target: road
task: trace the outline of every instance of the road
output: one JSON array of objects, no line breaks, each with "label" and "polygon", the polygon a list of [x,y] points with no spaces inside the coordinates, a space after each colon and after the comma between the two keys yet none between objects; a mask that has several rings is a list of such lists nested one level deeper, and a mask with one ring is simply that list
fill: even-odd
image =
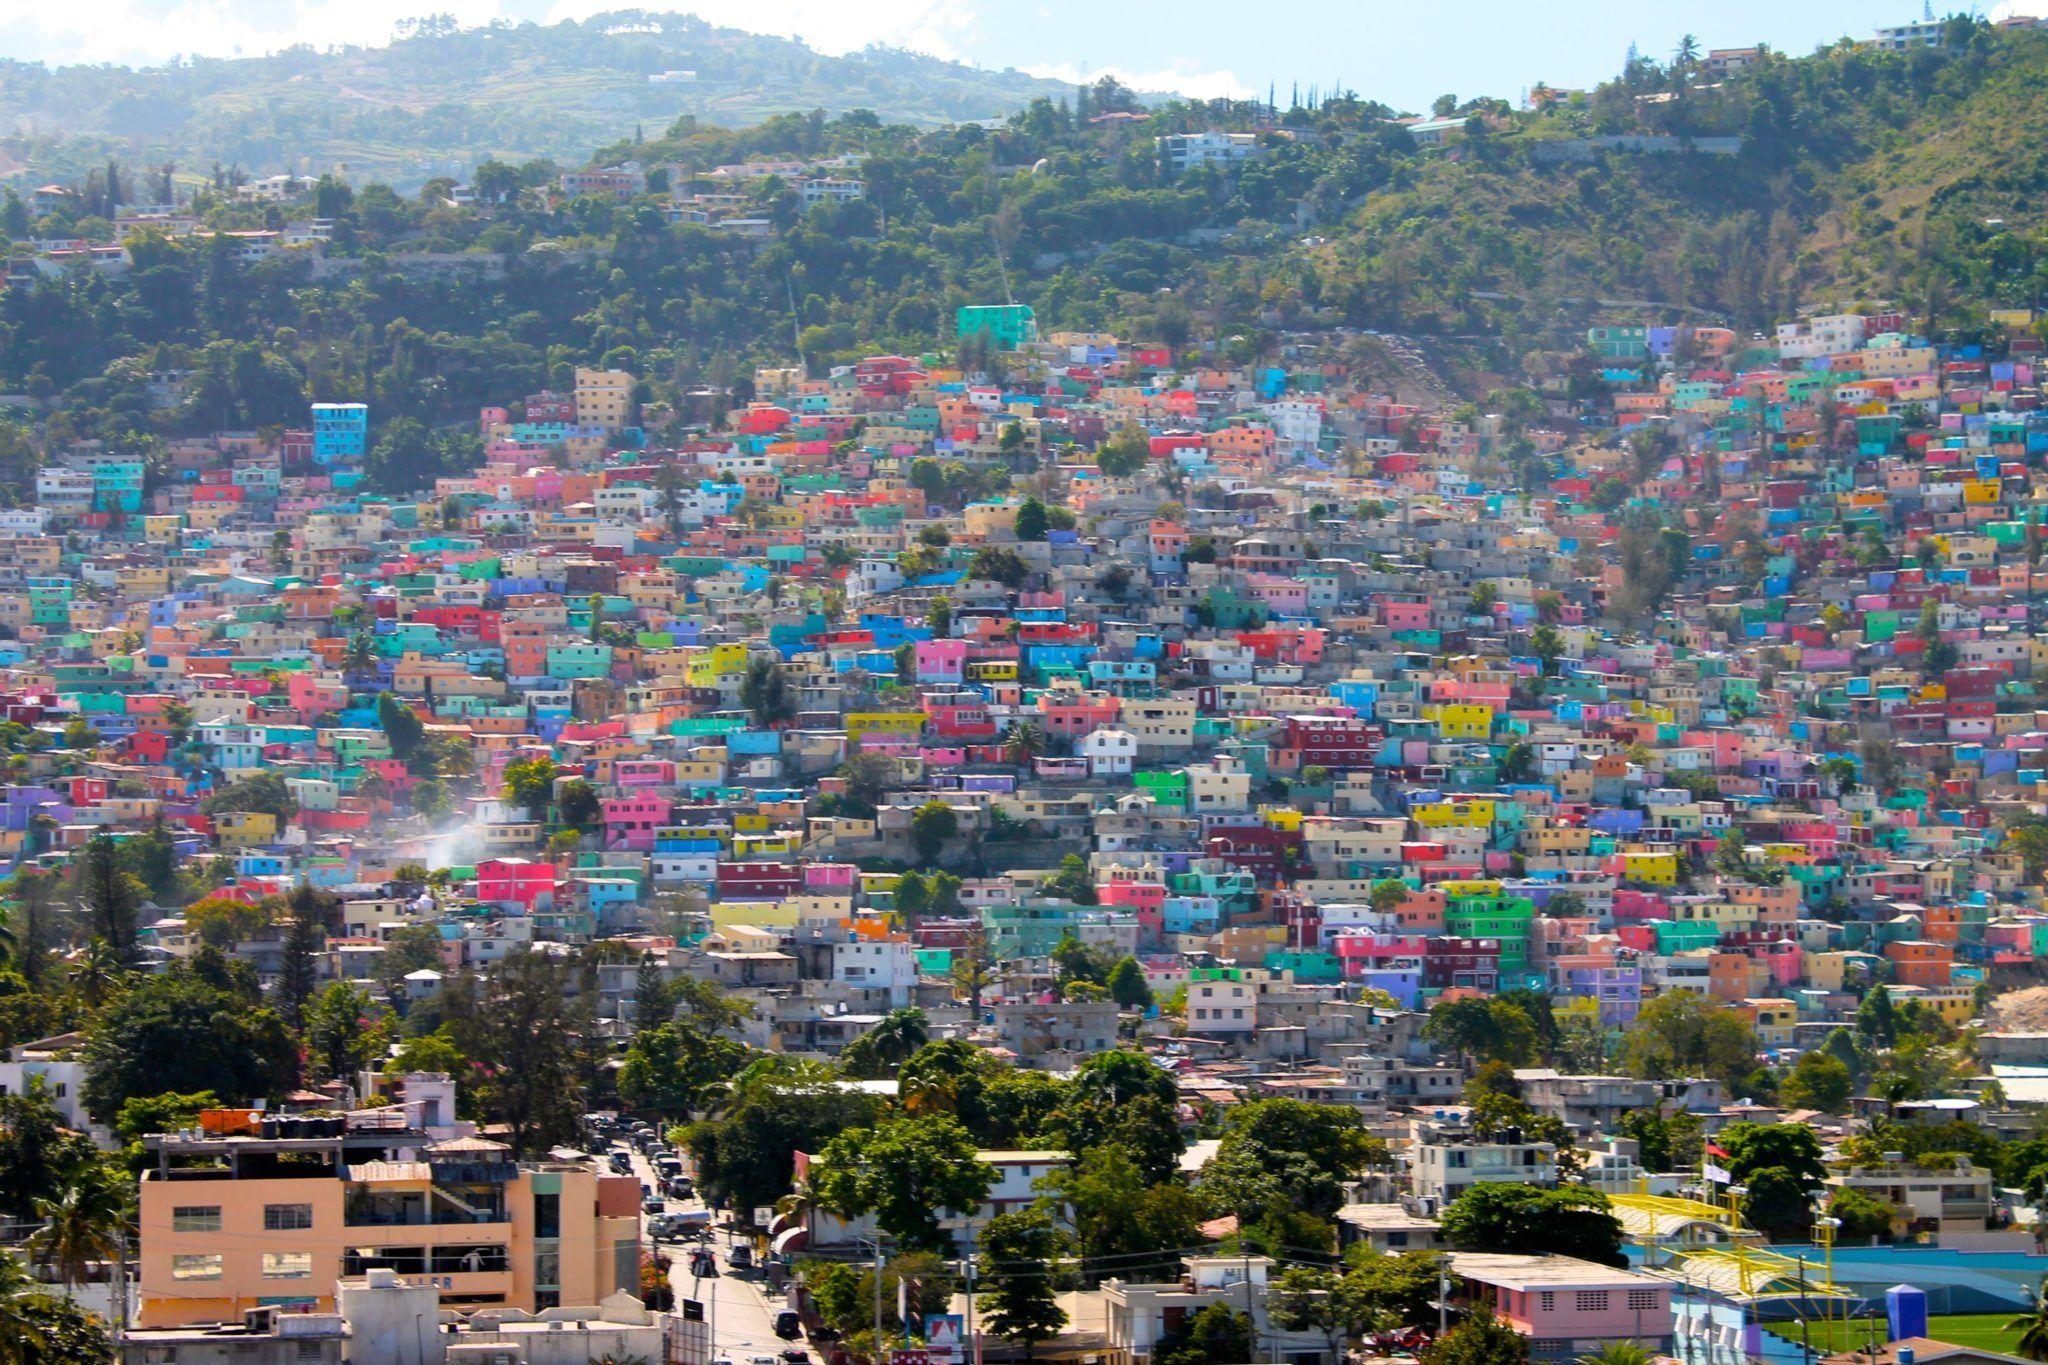
[{"label": "road", "polygon": [[[715,1232],[711,1242],[718,1264],[718,1275],[699,1279],[689,1273],[691,1242],[656,1242],[644,1232],[648,1214],[643,1213],[643,1242],[672,1259],[671,1282],[679,1308],[685,1298],[704,1302],[706,1316],[714,1331],[712,1358],[729,1358],[738,1365],[747,1365],[750,1357],[777,1357],[789,1346],[803,1344],[783,1341],[773,1334],[773,1321],[781,1303],[771,1301],[758,1271],[736,1276],[729,1268],[728,1255],[734,1237],[722,1230]],[[636,1150],[632,1158],[632,1171],[645,1189],[660,1189],[660,1181],[650,1161]],[[674,1213],[706,1211],[700,1198],[664,1200],[664,1211]]]}]

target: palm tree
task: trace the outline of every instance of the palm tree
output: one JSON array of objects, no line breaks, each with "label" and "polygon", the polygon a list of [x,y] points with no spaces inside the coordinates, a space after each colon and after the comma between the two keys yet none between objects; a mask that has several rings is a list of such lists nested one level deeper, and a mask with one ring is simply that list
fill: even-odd
[{"label": "palm tree", "polygon": [[1037,723],[1027,720],[1021,720],[1013,723],[1006,734],[1004,743],[1005,757],[1012,763],[1020,767],[1028,765],[1035,757],[1044,752],[1046,745],[1046,735]]},{"label": "palm tree", "polygon": [[1639,1343],[1631,1340],[1618,1340],[1607,1342],[1595,1350],[1578,1357],[1578,1365],[1653,1365],[1656,1357]]},{"label": "palm tree", "polygon": [[125,976],[125,967],[117,950],[103,937],[94,936],[72,963],[70,978],[72,987],[87,1004],[95,1008],[102,1005],[118,991]]},{"label": "palm tree", "polygon": [[343,668],[350,677],[359,679],[368,677],[376,671],[377,654],[373,635],[367,631],[356,631],[350,637],[342,659]]},{"label": "palm tree", "polygon": [[891,1009],[869,1034],[871,1049],[877,1057],[894,1067],[899,1066],[928,1042],[930,1037],[927,1017],[921,1009],[911,1008]]},{"label": "palm tree", "polygon": [[50,1333],[56,1301],[35,1282],[21,1258],[11,1253],[0,1253],[0,1365],[38,1365],[45,1360],[54,1344]]},{"label": "palm tree", "polygon": [[103,1165],[88,1165],[60,1187],[55,1198],[33,1200],[34,1215],[43,1224],[29,1237],[29,1248],[37,1263],[55,1270],[66,1288],[88,1281],[94,1263],[111,1261],[120,1253],[120,1232],[129,1216],[123,1190]]},{"label": "palm tree", "polygon": [[2015,1347],[2017,1353],[2033,1361],[2048,1362],[2048,1277],[2044,1277],[2041,1287],[2031,1293],[2031,1310],[2007,1323],[2004,1330],[2021,1332]]}]

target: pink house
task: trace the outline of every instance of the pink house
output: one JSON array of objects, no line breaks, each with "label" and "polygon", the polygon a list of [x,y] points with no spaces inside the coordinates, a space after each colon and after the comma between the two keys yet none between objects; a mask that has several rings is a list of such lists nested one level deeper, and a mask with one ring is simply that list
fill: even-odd
[{"label": "pink house", "polygon": [[303,673],[295,673],[287,676],[287,698],[290,706],[303,715],[312,716],[341,711],[347,707],[349,694],[346,686]]},{"label": "pink house", "polygon": [[1098,884],[1097,889],[1100,904],[1106,907],[1111,906],[1158,912],[1163,910],[1167,889],[1163,884],[1137,881],[1112,881]]},{"label": "pink house", "polygon": [[676,763],[671,759],[618,759],[613,766],[613,782],[622,787],[662,787],[674,785],[676,779]]},{"label": "pink house", "polygon": [[842,863],[807,863],[802,864],[803,885],[806,892],[825,892],[850,891],[858,884],[858,868],[856,864]]},{"label": "pink house", "polygon": [[1452,1275],[1461,1285],[1454,1295],[1473,1305],[1490,1305],[1495,1317],[1531,1339],[1531,1359],[1572,1359],[1609,1342],[1636,1341],[1653,1354],[1670,1353],[1673,1339],[1671,1283],[1637,1271],[1608,1267],[1570,1257],[1457,1252],[1450,1255]]},{"label": "pink house", "polygon": [[1386,628],[1394,630],[1426,630],[1432,627],[1432,608],[1428,602],[1406,602],[1382,601],[1379,609],[1382,623]]},{"label": "pink house", "polygon": [[665,796],[638,795],[604,799],[602,803],[606,848],[616,851],[652,852],[655,845],[655,830],[670,823],[671,802]]},{"label": "pink house", "polygon": [[923,683],[959,683],[963,681],[969,645],[965,639],[944,638],[914,642],[914,653],[918,682]]},{"label": "pink house", "polygon": [[558,872],[553,864],[520,858],[487,859],[477,865],[477,899],[483,902],[507,906],[516,905],[529,912],[539,904],[552,909],[558,884]]},{"label": "pink house", "polygon": [[1040,694],[1038,701],[1042,727],[1047,734],[1077,739],[1097,729],[1114,725],[1120,712],[1121,702],[1117,696],[1108,693],[1050,690]]}]

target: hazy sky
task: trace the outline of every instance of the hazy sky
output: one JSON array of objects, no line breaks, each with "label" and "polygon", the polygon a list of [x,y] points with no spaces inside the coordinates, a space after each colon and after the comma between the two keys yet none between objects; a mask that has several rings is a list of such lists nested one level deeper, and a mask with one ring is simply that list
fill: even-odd
[{"label": "hazy sky", "polygon": [[[1514,97],[1539,80],[1566,88],[1589,84],[1617,70],[1631,42],[1661,58],[1689,31],[1707,47],[1765,43],[1796,54],[1845,35],[1867,37],[1874,25],[1918,17],[1922,0],[1723,0],[1711,5],[1665,0],[1302,0],[1261,4],[1192,0],[706,0],[678,7],[720,24],[801,37],[820,49],[838,53],[879,42],[994,67],[1011,67],[1067,78],[1113,72],[1135,85],[1201,94],[1263,94],[1274,81],[1284,102],[1291,84],[1345,85],[1366,96],[1417,109],[1442,93]],[[397,19],[444,11],[465,22],[578,18],[623,7],[617,0],[100,0],[74,8],[41,0],[0,0],[0,56],[53,61],[155,62],[181,53],[258,53],[297,42],[374,44],[387,40]],[[1987,10],[2048,13],[2048,0],[2003,0]],[[1937,13],[1962,8],[1956,0],[1939,0]]]}]

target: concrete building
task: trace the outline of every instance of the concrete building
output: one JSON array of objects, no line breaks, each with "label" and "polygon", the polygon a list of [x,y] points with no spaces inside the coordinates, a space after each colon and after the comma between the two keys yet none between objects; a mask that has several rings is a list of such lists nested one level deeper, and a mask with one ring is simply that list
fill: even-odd
[{"label": "concrete building", "polygon": [[542,1310],[564,1303],[593,1303],[638,1283],[640,1186],[584,1163],[518,1163],[504,1145],[473,1136],[435,1137],[439,1121],[423,1100],[322,1117],[278,1117],[251,1110],[205,1110],[197,1129],[145,1138],[154,1165],[140,1182],[140,1325],[177,1326],[236,1319],[250,1306],[332,1312],[335,1281],[381,1269],[434,1284],[449,1307]]}]

